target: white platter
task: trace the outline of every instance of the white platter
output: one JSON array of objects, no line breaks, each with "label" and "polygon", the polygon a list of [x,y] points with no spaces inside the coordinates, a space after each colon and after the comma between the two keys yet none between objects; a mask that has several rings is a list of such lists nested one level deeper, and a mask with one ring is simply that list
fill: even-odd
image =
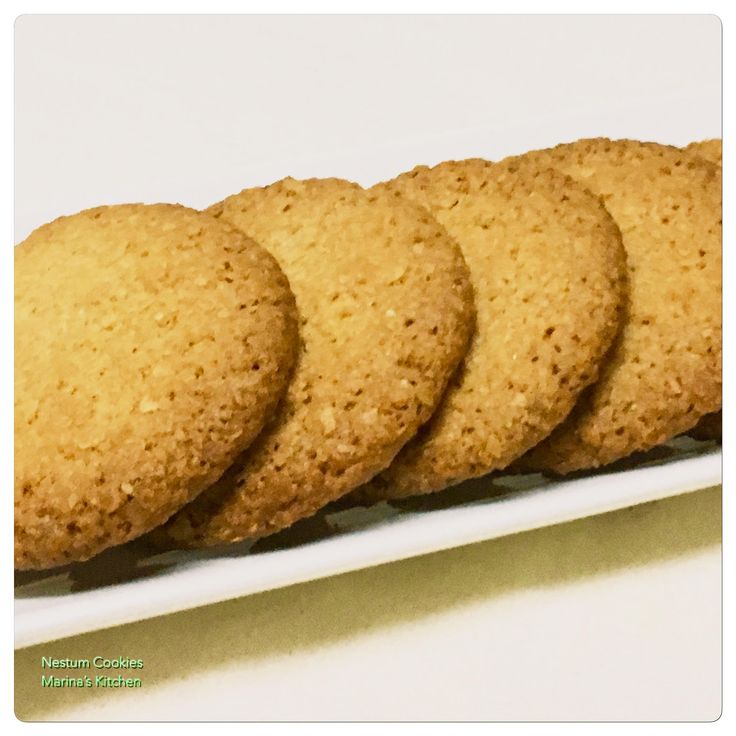
[{"label": "white platter", "polygon": [[257,544],[245,543],[228,548],[203,552],[172,552],[152,554],[139,542],[107,552],[92,561],[45,573],[20,573],[16,576],[15,643],[17,648],[346,572],[568,521],[717,485],[721,482],[721,449],[715,445],[682,438],[624,465],[564,480],[548,480],[539,475],[489,477],[467,482],[445,492],[404,502],[400,508],[383,503],[369,509],[328,509],[315,518]]}]

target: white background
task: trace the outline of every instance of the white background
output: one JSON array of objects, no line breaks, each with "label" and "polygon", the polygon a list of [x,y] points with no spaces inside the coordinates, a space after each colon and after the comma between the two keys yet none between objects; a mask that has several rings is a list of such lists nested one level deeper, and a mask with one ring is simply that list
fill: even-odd
[{"label": "white background", "polygon": [[99,204],[128,201],[174,201],[202,207],[250,184],[265,183],[282,176],[342,175],[369,184],[417,164],[473,155],[493,158],[584,136],[634,137],[675,144],[720,134],[720,21],[714,16],[428,16],[312,16],[22,17],[16,23],[16,189],[17,241],[48,219]]},{"label": "white background", "polygon": [[[25,17],[16,25],[16,242],[45,220],[97,204],[125,201],[176,201],[201,207],[243,187],[283,176],[342,175],[369,184],[417,164],[476,154],[492,158],[583,136],[627,136],[677,144],[720,135],[720,22],[714,17],[201,17]],[[718,494],[705,493],[501,540],[56,643],[52,651],[80,657],[91,650],[146,658],[152,672],[145,692],[43,699],[22,684],[42,650],[30,650],[18,658],[19,704],[34,718],[504,718],[713,719],[720,713],[720,563]]]}]

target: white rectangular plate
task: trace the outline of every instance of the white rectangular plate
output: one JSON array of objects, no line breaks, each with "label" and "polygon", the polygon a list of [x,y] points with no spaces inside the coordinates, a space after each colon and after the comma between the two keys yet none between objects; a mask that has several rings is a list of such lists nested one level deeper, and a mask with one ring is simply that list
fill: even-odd
[{"label": "white rectangular plate", "polygon": [[257,543],[244,543],[216,551],[151,553],[138,542],[108,551],[91,561],[44,573],[20,573],[16,576],[15,645],[19,648],[65,637],[415,556],[555,524],[717,485],[721,482],[721,449],[712,443],[698,443],[683,437],[622,466],[552,481],[539,475],[488,477],[470,481],[438,494],[407,500],[398,507],[383,503],[368,509],[327,509],[316,517]]}]

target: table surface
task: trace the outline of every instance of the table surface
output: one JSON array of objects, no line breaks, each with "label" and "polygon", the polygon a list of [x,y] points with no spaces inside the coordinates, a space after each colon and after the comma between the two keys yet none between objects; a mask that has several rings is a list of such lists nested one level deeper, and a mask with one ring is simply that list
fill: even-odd
[{"label": "table surface", "polygon": [[[720,25],[716,16],[275,18],[26,16],[16,22],[16,240],[44,221],[88,206],[119,201],[179,201],[199,208],[241,188],[282,176],[339,175],[370,183],[422,162],[475,155],[492,158],[583,136],[633,137],[677,144],[720,135]],[[711,719],[720,713],[721,604],[720,488],[716,488],[621,511],[20,650],[16,658],[16,712],[30,719]],[[39,690],[40,656],[89,657],[96,656],[144,658],[142,690]]]},{"label": "table surface", "polygon": [[[718,487],[568,523],[23,649],[16,653],[16,713],[23,719],[57,720],[172,719],[324,720],[425,719],[555,720],[559,719],[712,720],[720,714],[721,610],[721,491]],[[125,656],[144,659],[141,690],[45,689],[39,697],[40,657]]]}]

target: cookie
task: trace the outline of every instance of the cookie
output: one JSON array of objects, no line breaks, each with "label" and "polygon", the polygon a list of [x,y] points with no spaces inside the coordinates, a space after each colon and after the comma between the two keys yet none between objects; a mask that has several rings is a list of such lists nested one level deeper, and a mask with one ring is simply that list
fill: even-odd
[{"label": "cookie", "polygon": [[472,288],[460,249],[424,209],[383,192],[368,192],[351,183],[336,179],[298,181],[289,178],[265,188],[245,190],[210,208],[209,212],[262,242],[276,258],[291,282],[300,316],[302,348],[286,400],[275,422],[216,485],[179,513],[154,537],[157,544],[196,547],[267,535],[291,524],[362,484],[387,465],[402,446],[430,416],[465,351],[473,326]]},{"label": "cookie", "polygon": [[390,467],[354,496],[356,500],[372,501],[431,492],[504,467],[547,435],[569,413],[581,391],[597,378],[600,361],[618,330],[625,288],[624,254],[618,229],[598,200],[569,178],[543,167],[508,166],[475,159],[441,164],[433,168],[421,166],[375,188],[392,194],[397,201],[413,200],[427,207],[460,246],[469,266],[474,289],[478,325],[469,353],[431,421],[400,453]]},{"label": "cookie", "polygon": [[[687,433],[699,440],[707,440],[720,439],[722,432],[722,412],[718,411],[704,416],[693,429]],[[720,166],[722,165],[722,139],[707,139],[702,141],[694,142],[685,147],[685,151],[699,156]]]},{"label": "cookie", "polygon": [[[647,450],[693,427],[702,416],[719,408],[721,401],[721,176],[716,166],[674,147],[628,140],[589,139],[523,155],[518,161],[536,160],[540,166],[552,166],[571,176],[600,196],[622,232],[629,273],[629,311],[621,333],[598,382],[577,404],[570,417],[518,465],[526,469],[547,470],[563,473],[604,465],[637,451]],[[513,158],[506,165],[515,166]]]},{"label": "cookie", "polygon": [[134,204],[101,207],[58,219],[34,231],[15,251],[15,564],[18,569],[42,569],[89,558],[106,548],[129,541],[160,524],[218,478],[256,436],[284,392],[298,342],[295,304],[287,281],[272,256],[240,232],[208,215],[179,206]]},{"label": "cookie", "polygon": [[722,165],[722,139],[706,139],[706,140],[694,142],[682,149],[687,152],[701,157],[720,166]]}]

